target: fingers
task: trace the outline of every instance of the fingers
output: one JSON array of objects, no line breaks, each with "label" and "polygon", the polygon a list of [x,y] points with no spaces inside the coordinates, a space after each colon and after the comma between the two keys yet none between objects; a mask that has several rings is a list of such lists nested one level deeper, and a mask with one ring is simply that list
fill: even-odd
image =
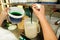
[{"label": "fingers", "polygon": [[33,11],[36,11],[36,5],[34,3],[32,6]]},{"label": "fingers", "polygon": [[45,10],[44,4],[43,6],[42,4],[40,10]]},{"label": "fingers", "polygon": [[9,8],[5,8],[5,10],[4,11],[8,12],[9,10]]},{"label": "fingers", "polygon": [[37,4],[39,5],[35,4],[34,4],[33,3],[32,8],[34,12],[36,11],[40,11],[40,8],[37,7],[41,5]]},{"label": "fingers", "polygon": [[9,9],[10,8],[5,8],[1,13],[3,14],[1,15],[6,15],[7,17]]},{"label": "fingers", "polygon": [[[38,4],[33,4],[32,7],[33,11],[41,11],[45,10],[45,9],[44,5],[40,4],[36,5]],[[36,6],[41,6],[39,8]]]}]

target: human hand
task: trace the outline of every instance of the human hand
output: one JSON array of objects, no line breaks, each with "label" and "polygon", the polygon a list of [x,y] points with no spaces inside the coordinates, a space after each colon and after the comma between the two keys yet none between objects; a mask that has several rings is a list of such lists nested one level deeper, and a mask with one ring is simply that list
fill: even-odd
[{"label": "human hand", "polygon": [[1,16],[4,18],[2,19],[6,19],[8,15],[8,12],[9,8],[5,8],[1,13]]},{"label": "human hand", "polygon": [[40,4],[38,4],[40,7],[39,9],[37,6],[37,4],[34,4],[32,6],[33,12],[38,18],[44,16],[45,16],[45,9],[44,5]]}]

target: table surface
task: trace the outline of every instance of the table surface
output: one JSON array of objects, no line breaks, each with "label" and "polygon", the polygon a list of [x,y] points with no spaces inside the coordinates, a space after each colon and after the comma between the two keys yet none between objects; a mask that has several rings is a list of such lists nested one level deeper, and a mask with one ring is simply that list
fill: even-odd
[{"label": "table surface", "polygon": [[[17,28],[15,30],[11,30],[12,33],[19,39],[21,33],[24,32],[24,19],[28,18],[26,15],[21,22],[17,24]],[[43,35],[41,29],[40,32],[37,36],[36,38],[30,39],[33,40],[43,40]]]},{"label": "table surface", "polygon": [[[19,40],[20,33],[22,33],[22,30],[21,30],[17,28],[16,30],[11,31]],[[30,39],[33,40],[43,40],[42,30],[37,36],[36,38]]]}]

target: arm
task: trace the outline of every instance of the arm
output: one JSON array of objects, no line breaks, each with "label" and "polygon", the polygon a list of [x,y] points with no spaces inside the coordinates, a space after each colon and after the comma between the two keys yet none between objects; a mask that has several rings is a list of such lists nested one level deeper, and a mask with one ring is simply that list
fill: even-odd
[{"label": "arm", "polygon": [[45,10],[44,5],[41,5],[40,11],[36,9],[36,4],[32,5],[32,6],[34,13],[38,18],[41,24],[43,32],[44,38],[44,40],[57,40],[57,38],[51,27],[46,19],[44,12],[45,14]]},{"label": "arm", "polygon": [[39,17],[40,22],[42,26],[43,33],[44,37],[45,40],[57,40],[57,38],[51,27],[45,17],[46,16],[42,17],[41,15],[42,18]]},{"label": "arm", "polygon": [[6,19],[7,15],[8,8],[7,8],[1,12],[0,15],[0,27],[5,19]]}]

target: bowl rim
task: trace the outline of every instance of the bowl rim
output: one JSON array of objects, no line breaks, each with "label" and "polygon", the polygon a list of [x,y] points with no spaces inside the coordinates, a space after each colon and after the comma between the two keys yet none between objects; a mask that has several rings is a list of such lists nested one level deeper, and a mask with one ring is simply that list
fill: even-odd
[{"label": "bowl rim", "polygon": [[[20,13],[23,15],[19,16],[11,15],[9,10],[8,12],[8,15],[14,18],[22,18],[25,14],[25,10],[24,12],[23,8],[19,8],[21,10],[22,9],[23,13]],[[9,7],[12,8],[17,8],[19,7]]]}]

